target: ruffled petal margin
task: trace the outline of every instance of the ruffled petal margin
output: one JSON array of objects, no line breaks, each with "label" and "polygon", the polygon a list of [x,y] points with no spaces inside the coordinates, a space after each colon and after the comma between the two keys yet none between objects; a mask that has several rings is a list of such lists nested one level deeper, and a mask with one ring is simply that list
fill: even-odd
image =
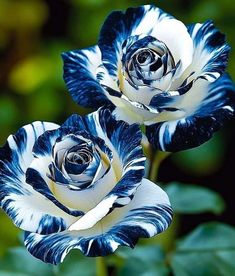
[{"label": "ruffled petal margin", "polygon": [[25,244],[30,253],[37,258],[45,262],[55,264],[61,263],[70,250],[75,249],[80,249],[85,256],[105,256],[115,251],[120,245],[134,247],[139,238],[148,238],[160,233],[167,229],[172,219],[172,210],[170,206],[169,200],[165,192],[153,183],[146,179],[143,179],[142,183],[139,187],[131,203],[120,209],[115,210],[113,213],[108,215],[95,225],[95,229],[83,231],[65,231],[57,234],[43,235],[27,232],[25,236]]}]

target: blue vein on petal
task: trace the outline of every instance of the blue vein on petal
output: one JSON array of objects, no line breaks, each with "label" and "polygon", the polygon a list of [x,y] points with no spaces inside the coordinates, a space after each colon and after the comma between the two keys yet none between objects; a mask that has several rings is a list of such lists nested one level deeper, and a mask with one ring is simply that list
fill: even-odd
[{"label": "blue vein on petal", "polygon": [[47,184],[41,176],[39,172],[32,168],[28,168],[28,169],[26,172],[26,182],[32,186],[35,190],[39,192],[45,196],[54,203],[54,204],[67,213],[73,216],[80,216],[84,215],[84,212],[79,210],[72,210],[68,208],[59,202],[53,195],[49,189]]},{"label": "blue vein on petal", "polygon": [[148,225],[151,225],[151,229],[154,228],[157,235],[162,232],[170,225],[172,218],[172,210],[169,206],[157,204],[159,205],[132,209],[127,216],[116,225],[106,232],[100,235],[89,237],[80,237],[71,232],[71,233],[66,232],[58,234],[53,234],[49,236],[42,236],[31,233],[25,233],[25,244],[30,253],[37,258],[49,263],[56,264],[61,262],[71,249],[76,248],[81,250],[84,255],[93,257],[100,256],[105,256],[114,252],[119,245],[128,246],[133,248],[140,237],[147,238],[153,235],[148,230]]},{"label": "blue vein on petal", "polygon": [[64,63],[64,79],[67,87],[72,97],[76,103],[86,107],[97,107],[109,102],[108,101],[103,90],[96,78],[96,68],[92,72],[91,65],[94,61],[89,58],[87,52],[95,53],[99,47],[95,46],[82,50],[76,50],[67,52],[62,54],[62,56]]},{"label": "blue vein on petal", "polygon": [[[208,20],[197,30],[196,35],[192,36],[195,28],[198,24],[193,24],[188,27],[188,31],[191,36],[193,40],[194,46],[196,50],[202,47],[210,54],[212,53],[213,55],[209,60],[207,64],[203,67],[203,72],[217,72],[223,74],[228,62],[228,56],[230,49],[230,45],[226,44],[225,35],[221,33],[218,29],[216,29],[212,21]],[[199,44],[202,43],[202,45]],[[210,76],[213,77],[213,75]]]},{"label": "blue vein on petal", "polygon": [[173,152],[198,146],[210,139],[215,131],[219,130],[223,125],[226,120],[234,116],[235,102],[235,87],[232,81],[228,75],[226,73],[216,81],[208,85],[208,95],[201,103],[196,111],[189,116],[179,120],[159,123],[146,127],[146,134],[150,142],[156,147],[161,149],[161,150]]},{"label": "blue vein on petal", "polygon": [[[142,150],[141,146],[141,142],[142,134],[137,124],[129,125],[123,121],[116,121],[111,114],[110,110],[104,109],[99,109],[97,113],[93,113],[83,117],[76,115],[71,116],[65,123],[65,125],[72,125],[74,124],[80,127],[85,129],[89,129],[90,133],[94,136],[99,136],[99,131],[102,131],[107,137],[109,139],[116,150],[124,166],[123,171],[127,170],[123,176],[113,189],[107,196],[116,195],[120,198],[127,197],[131,198],[135,189],[136,189],[141,181],[144,174],[145,166],[145,159]],[[122,206],[117,203],[114,203],[113,208]]]},{"label": "blue vein on petal", "polygon": [[[121,11],[115,11],[110,14],[106,19],[101,29],[100,35],[98,43],[102,53],[102,58],[104,66],[106,67],[110,75],[117,76],[118,57],[121,56],[120,50],[123,43],[131,34],[131,33],[140,23],[143,19],[146,13],[150,12],[150,10],[156,10],[156,16],[158,15],[159,21],[165,17],[174,18],[161,10],[152,5],[148,5],[139,7],[127,9],[125,13]],[[150,27],[149,33],[152,31]]]},{"label": "blue vein on petal", "polygon": [[[27,145],[27,140],[28,135],[24,127],[23,127],[18,130],[16,134],[11,136],[16,144],[17,149],[11,149],[8,141],[0,150],[0,203],[1,207],[9,216],[14,222],[16,226],[20,227],[24,223],[24,219],[20,218],[22,217],[21,211],[19,207],[17,207],[17,203],[11,195],[24,196],[30,197],[32,194],[23,183],[24,181],[24,172],[21,167],[21,163],[18,156],[24,156]],[[43,214],[41,217],[35,230],[38,233],[47,234],[55,232],[62,231],[66,229],[66,225],[62,217],[55,217],[48,214]],[[37,132],[35,128],[34,124],[37,124],[42,128],[42,132],[46,131],[43,122],[36,122],[30,125],[33,132],[34,140],[36,140],[38,136]],[[31,213],[30,220],[32,221],[34,217],[34,213]]]}]

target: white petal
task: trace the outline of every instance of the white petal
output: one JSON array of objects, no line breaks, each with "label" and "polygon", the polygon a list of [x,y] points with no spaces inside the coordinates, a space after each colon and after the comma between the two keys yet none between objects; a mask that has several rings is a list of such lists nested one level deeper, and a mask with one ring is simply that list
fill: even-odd
[{"label": "white petal", "polygon": [[48,199],[36,191],[29,185],[25,181],[25,176],[26,170],[33,159],[33,155],[32,150],[35,142],[41,134],[48,130],[55,129],[59,127],[58,125],[45,122],[35,122],[22,128],[13,136],[9,136],[7,145],[0,149],[2,152],[1,156],[5,158],[0,161],[1,166],[0,171],[0,184],[1,206],[4,210],[12,219],[17,226],[24,230],[29,231],[43,233],[56,232],[62,230],[74,221],[74,217],[69,216],[56,206]]},{"label": "white petal", "polygon": [[[152,182],[147,179],[143,179],[141,184],[137,190],[135,194],[133,199],[125,206],[120,208],[116,208],[113,212],[106,216],[112,204],[116,199],[115,197],[107,198],[107,200],[104,200],[94,208],[76,222],[70,226],[69,230],[72,231],[85,230],[94,227],[91,232],[97,231],[97,235],[109,230],[112,227],[116,225],[118,226],[126,217],[128,217],[129,212],[132,213],[135,209],[151,207],[159,205],[160,206],[170,206],[169,198],[165,192],[158,186]],[[150,236],[156,235],[156,230],[152,226]],[[124,222],[131,225],[131,221],[126,220],[128,221]],[[98,221],[100,225],[95,225]],[[141,222],[133,222],[132,223],[136,223],[138,224]],[[149,227],[142,225],[147,228]],[[120,201],[123,199],[119,199]],[[150,225],[149,228],[150,231]]]},{"label": "white petal", "polygon": [[80,190],[72,190],[68,189],[68,187],[54,183],[53,191],[56,197],[60,202],[69,207],[73,209],[77,209],[86,212],[90,210],[96,206],[98,202],[100,202],[112,189],[118,181],[116,178],[113,168],[111,167],[109,172],[102,178],[95,183],[95,185],[89,188]]},{"label": "white petal", "polygon": [[151,35],[155,37],[166,44],[173,56],[176,65],[181,59],[182,65],[180,72],[181,71],[182,72],[191,64],[193,55],[193,42],[188,32],[186,27],[181,21],[174,19],[168,19],[168,18],[158,23],[151,34]]},{"label": "white petal", "polygon": [[[104,256],[115,251],[119,245],[122,245],[134,247],[137,241],[141,237],[150,237],[163,231],[168,227],[172,219],[172,212],[168,198],[164,191],[159,188],[158,186],[146,179],[144,179],[130,204],[116,210],[102,219],[91,228],[77,231],[76,228],[91,225],[91,221],[94,221],[93,217],[87,217],[87,222],[81,220],[79,226],[79,222],[73,225],[73,231],[66,231],[56,234],[48,236],[28,233],[25,238],[25,243],[31,254],[45,262],[49,262],[55,264],[62,262],[71,249],[78,249],[88,256]],[[97,213],[89,213],[98,219],[102,217],[109,207],[109,202],[106,202],[102,207]]]}]

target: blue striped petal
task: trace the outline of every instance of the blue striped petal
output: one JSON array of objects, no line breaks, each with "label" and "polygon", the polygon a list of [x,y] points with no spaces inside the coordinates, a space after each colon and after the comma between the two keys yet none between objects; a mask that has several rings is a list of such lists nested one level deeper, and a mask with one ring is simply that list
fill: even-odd
[{"label": "blue striped petal", "polygon": [[[96,223],[100,219],[116,208],[128,204],[131,200],[144,175],[144,168],[145,158],[142,153],[141,142],[142,135],[138,125],[134,125],[130,126],[126,123],[122,121],[116,121],[112,116],[110,111],[105,109],[101,109],[84,117],[77,115],[72,116],[58,129],[46,132],[38,138],[34,146],[33,150],[35,158],[27,170],[26,175],[26,180],[34,189],[42,194],[62,210],[72,216],[82,216],[78,224],[70,227],[85,229]],[[63,172],[56,168],[55,163],[53,166],[53,148],[60,148],[59,144],[63,142],[60,137],[79,134],[92,141],[101,150],[100,154],[106,155],[106,160],[97,169],[92,181],[92,189],[89,190],[90,186],[84,187],[84,189],[78,190],[70,189],[70,181],[67,181]],[[90,195],[93,200],[88,199]],[[72,185],[76,183],[72,181]],[[104,165],[107,168],[103,169]]]},{"label": "blue striped petal", "polygon": [[[146,128],[146,134],[150,142],[156,147],[164,151],[177,151],[187,149],[198,146],[210,139],[215,131],[219,130],[224,123],[224,121],[230,118],[234,115],[235,101],[235,86],[229,76],[225,74],[216,81],[212,83],[207,84],[205,88],[205,94],[207,95],[196,107],[193,113],[181,119],[176,120],[166,121],[148,126]],[[191,100],[196,102],[196,98]]]},{"label": "blue striped petal", "polygon": [[62,54],[62,56],[64,63],[64,79],[68,89],[71,95],[75,102],[83,106],[88,107],[94,107],[101,106],[107,102],[103,89],[100,85],[97,79],[96,72],[98,68],[101,63],[101,54],[98,46],[94,46],[83,50],[79,50],[66,52]]},{"label": "blue striped petal", "polygon": [[138,35],[142,33],[150,35],[153,29],[157,23],[166,18],[172,18],[172,17],[158,8],[151,5],[147,5],[139,7],[127,9],[125,13],[121,11],[115,11],[110,14],[105,21],[102,27],[98,44],[101,50],[103,63],[107,69],[110,75],[117,77],[118,71],[118,65],[120,61],[122,45],[126,39],[130,36]]},{"label": "blue striped petal", "polygon": [[[32,162],[28,168],[26,172],[26,182],[33,187],[33,189],[37,191],[43,195],[47,198],[62,210],[69,215],[77,217],[78,216],[84,215],[84,211],[80,209],[75,209],[70,207],[65,204],[55,196],[53,189],[61,185],[65,186],[77,181],[71,181],[65,177],[61,170],[56,167],[55,163],[53,163],[53,151],[54,147],[60,143],[64,136],[67,137],[71,137],[70,141],[66,141],[68,142],[78,143],[78,141],[72,141],[71,138],[74,134],[74,140],[78,139],[75,134],[83,136],[85,138],[90,138],[90,135],[82,129],[79,128],[72,125],[68,126],[64,125],[58,129],[46,132],[38,138],[34,145],[33,152],[35,158]],[[73,200],[76,191],[71,191],[73,194]],[[53,181],[53,187],[49,184]],[[69,190],[66,186],[65,190]],[[79,203],[79,199],[75,201]]]},{"label": "blue striped petal", "polygon": [[110,111],[106,109],[99,109],[98,111],[87,115],[86,117],[81,117],[75,115],[69,118],[65,125],[70,125],[75,124],[88,130],[93,136],[97,136],[103,139],[109,148],[116,154],[116,158],[120,160],[123,168],[121,178],[106,198],[106,199],[112,196],[116,197],[111,208],[115,208],[115,205],[119,206],[118,202],[120,198],[131,197],[140,183],[144,173],[145,158],[142,151],[141,144],[142,135],[138,125],[134,124],[130,126],[123,121],[119,121],[115,120]]},{"label": "blue striped petal", "polygon": [[24,230],[36,232],[44,234],[61,231],[70,225],[74,220],[73,218],[67,215],[53,204],[52,202],[37,192],[29,185],[25,181],[25,173],[27,168],[33,159],[32,150],[34,144],[38,137],[46,131],[51,129],[55,129],[59,127],[58,125],[52,123],[42,122],[35,122],[21,128],[16,134],[8,137],[7,142],[0,150],[0,200],[1,208],[8,214],[15,224],[17,226]]},{"label": "blue striped petal", "polygon": [[[106,192],[102,192],[103,197],[98,200],[96,194],[96,202],[100,203],[88,211],[76,225],[72,226],[76,229],[85,229],[92,226],[100,219],[117,208],[128,204],[131,200],[137,188],[140,184],[144,173],[145,158],[142,151],[141,144],[142,135],[138,125],[129,125],[123,121],[118,121],[114,119],[109,110],[103,108],[84,117],[76,115],[71,116],[65,123],[64,126],[71,125],[71,126],[76,125],[83,128],[94,136],[103,139],[108,147],[113,153],[113,164],[114,172],[116,176],[113,184],[109,183],[109,190],[107,190],[107,184],[102,184],[101,191],[106,188]],[[97,188],[95,184],[93,188]]]},{"label": "blue striped petal", "polygon": [[192,38],[194,46],[194,54],[191,66],[186,70],[189,72],[194,72],[194,78],[199,77],[204,78],[211,82],[214,81],[223,74],[227,66],[228,60],[228,56],[230,48],[225,39],[225,35],[221,33],[218,29],[216,29],[212,21],[208,20],[203,24],[193,24],[188,27],[188,31]]},{"label": "blue striped petal", "polygon": [[[45,176],[46,171],[41,171],[41,173],[37,167],[37,169],[35,168],[38,163],[34,163],[27,169],[26,176],[26,182],[33,187],[33,189],[43,195],[50,201],[56,205],[56,206],[69,215],[77,217],[82,215],[85,213],[81,210],[75,210],[66,206],[57,199],[52,192],[48,184],[50,182],[45,180]],[[39,162],[41,161],[43,160],[39,160]]]},{"label": "blue striped petal", "polygon": [[115,251],[120,245],[134,247],[139,238],[148,238],[160,233],[168,227],[172,219],[172,212],[168,198],[164,191],[159,188],[158,186],[146,179],[144,179],[139,187],[130,204],[108,215],[104,218],[94,227],[85,231],[66,231],[56,234],[46,236],[32,233],[26,233],[25,238],[25,244],[30,253],[37,258],[49,263],[57,264],[62,262],[71,249],[79,249],[87,256],[105,256]]}]

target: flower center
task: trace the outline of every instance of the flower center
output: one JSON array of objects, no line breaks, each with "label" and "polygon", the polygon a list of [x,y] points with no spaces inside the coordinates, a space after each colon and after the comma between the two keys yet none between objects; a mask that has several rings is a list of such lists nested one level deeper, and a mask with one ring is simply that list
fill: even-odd
[{"label": "flower center", "polygon": [[171,53],[165,44],[155,38],[150,36],[146,36],[140,40],[138,36],[128,38],[130,39],[124,45],[122,63],[123,61],[123,75],[129,82],[135,86],[143,86],[155,87],[156,81],[159,83],[159,80],[172,71],[175,67],[175,63]]},{"label": "flower center", "polygon": [[143,50],[136,55],[136,59],[137,61],[140,65],[144,65],[149,63],[154,59],[154,55],[152,51],[148,49],[147,50]]},{"label": "flower center", "polygon": [[47,175],[50,179],[58,184],[68,188],[68,189],[79,190],[84,189],[90,187],[96,183],[99,179],[105,175],[110,168],[112,160],[112,153],[107,147],[101,139],[94,139],[94,137],[90,136],[86,133],[71,134],[65,135],[62,139],[58,139],[55,144],[53,150],[53,160],[49,167],[50,174]]},{"label": "flower center", "polygon": [[84,144],[83,145],[75,146],[69,150],[66,156],[65,155],[66,161],[67,161],[74,164],[81,165],[85,165],[89,164],[92,160],[92,152],[91,148],[88,147],[88,145]]}]

